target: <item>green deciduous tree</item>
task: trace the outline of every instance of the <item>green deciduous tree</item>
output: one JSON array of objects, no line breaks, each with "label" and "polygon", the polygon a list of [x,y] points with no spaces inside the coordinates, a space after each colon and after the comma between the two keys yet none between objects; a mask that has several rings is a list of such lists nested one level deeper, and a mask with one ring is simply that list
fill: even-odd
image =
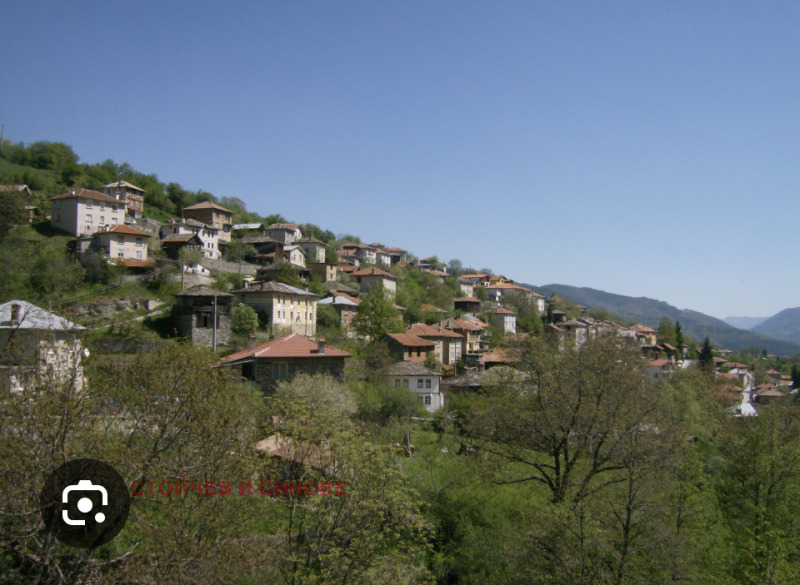
[{"label": "green deciduous tree", "polygon": [[233,317],[231,330],[235,333],[245,335],[256,331],[259,323],[256,311],[251,307],[242,303],[238,303],[233,310]]},{"label": "green deciduous tree", "polygon": [[386,292],[382,286],[378,285],[370,290],[359,305],[352,324],[356,332],[360,335],[375,340],[380,339],[384,334],[392,332],[401,332],[403,328],[402,322],[394,305],[392,297]]}]

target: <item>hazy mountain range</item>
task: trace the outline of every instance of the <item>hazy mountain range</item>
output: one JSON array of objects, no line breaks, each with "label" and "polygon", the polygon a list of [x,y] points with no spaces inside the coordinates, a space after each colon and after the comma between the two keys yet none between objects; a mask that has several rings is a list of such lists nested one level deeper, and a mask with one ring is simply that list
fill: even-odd
[{"label": "hazy mountain range", "polygon": [[[696,311],[677,308],[663,301],[642,297],[632,297],[610,293],[590,288],[558,284],[549,284],[542,286],[523,285],[547,295],[555,293],[576,303],[592,308],[604,309],[621,317],[656,328],[664,316],[681,323],[683,330],[698,342],[708,336],[714,346],[730,349],[734,351],[750,348],[764,349],[777,355],[793,355],[800,351],[800,308],[783,311],[777,315],[758,323],[753,331],[736,327],[724,321]],[[791,313],[792,321],[782,317],[774,324],[769,323],[787,312]],[[775,331],[780,331],[784,337],[778,337]]]}]

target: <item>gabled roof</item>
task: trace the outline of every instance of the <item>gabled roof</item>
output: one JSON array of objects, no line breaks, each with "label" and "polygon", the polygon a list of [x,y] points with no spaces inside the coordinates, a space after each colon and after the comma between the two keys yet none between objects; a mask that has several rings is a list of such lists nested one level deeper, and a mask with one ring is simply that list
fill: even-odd
[{"label": "gabled roof", "polygon": [[294,223],[274,223],[269,225],[267,229],[271,230],[275,230],[294,231],[300,228],[300,224]]},{"label": "gabled roof", "polygon": [[141,231],[123,224],[119,224],[112,227],[106,230],[102,230],[97,232],[92,235],[96,236],[109,233],[117,234],[130,235],[140,237],[151,237],[151,234]]},{"label": "gabled roof", "polygon": [[234,353],[224,358],[217,364],[218,366],[257,359],[306,358],[326,359],[333,358],[349,358],[351,354],[330,346],[324,346],[324,353],[319,353],[319,342],[295,333],[293,333],[266,342],[249,349]]},{"label": "gabled roof", "polygon": [[396,280],[396,277],[378,268],[374,267],[362,269],[356,271],[351,274],[356,277],[363,276],[380,276],[394,280]]},{"label": "gabled roof", "polygon": [[115,198],[93,190],[85,189],[81,189],[76,191],[71,191],[64,194],[58,195],[50,198],[51,201],[57,200],[78,199],[88,199],[102,202],[123,205],[121,204],[125,203]]},{"label": "gabled roof", "polygon": [[234,291],[234,293],[270,292],[286,294],[290,294],[314,297],[318,297],[320,296],[304,290],[284,283],[273,281],[262,282]]},{"label": "gabled roof", "polygon": [[318,304],[324,305],[328,304],[336,306],[348,306],[357,307],[360,302],[356,299],[354,299],[348,295],[342,294],[336,295],[324,298],[319,301],[318,300]]},{"label": "gabled roof", "polygon": [[450,318],[440,322],[439,325],[447,329],[454,330],[461,330],[478,332],[483,330],[483,327],[474,322],[468,321],[466,320]]},{"label": "gabled roof", "polygon": [[421,304],[420,306],[420,310],[424,312],[428,312],[447,313],[447,311],[430,304]]},{"label": "gabled roof", "polygon": [[233,224],[231,229],[235,231],[238,230],[259,229],[264,228],[263,224],[258,222],[253,223],[247,223]]},{"label": "gabled roof", "polygon": [[670,359],[654,359],[645,363],[645,367],[651,367],[662,368],[671,363]]},{"label": "gabled roof", "polygon": [[406,347],[426,347],[433,348],[436,344],[433,342],[425,340],[412,334],[404,333],[387,333],[386,335],[397,343]]},{"label": "gabled roof", "polygon": [[[84,329],[84,327],[71,322],[64,318],[43,309],[26,301],[18,300],[12,300],[0,305],[0,329],[16,329],[51,330],[63,331]],[[18,322],[12,322],[13,305],[18,305]]]},{"label": "gabled roof", "polygon": [[115,182],[110,183],[103,186],[105,188],[124,187],[144,192],[145,190],[124,180],[120,180]]},{"label": "gabled roof", "polygon": [[420,322],[409,327],[406,332],[412,335],[423,338],[428,337],[437,337],[461,339],[464,337],[463,336],[439,325],[427,325]]},{"label": "gabled roof", "polygon": [[393,364],[387,368],[386,373],[392,376],[416,376],[441,377],[441,374],[427,368],[422,364],[417,362],[401,361]]},{"label": "gabled roof", "polygon": [[461,297],[463,298],[458,298],[454,299],[454,302],[463,303],[480,303],[480,299],[479,299],[475,297]]},{"label": "gabled roof", "polygon": [[179,243],[185,243],[190,241],[194,239],[202,243],[202,241],[197,234],[193,233],[185,233],[183,234],[169,234],[162,238],[161,242],[162,244]]},{"label": "gabled roof", "polygon": [[393,247],[388,250],[389,253],[405,253],[408,251],[407,250],[397,247]]},{"label": "gabled roof", "polygon": [[183,224],[192,227],[201,228],[209,230],[219,231],[219,228],[214,227],[197,220],[193,218],[184,218],[179,221],[175,223],[178,225]]},{"label": "gabled roof", "polygon": [[499,306],[494,309],[487,311],[487,313],[491,314],[512,315],[516,315],[516,313],[504,307]]},{"label": "gabled roof", "polygon": [[327,246],[328,245],[324,242],[315,238],[311,237],[306,237],[301,239],[296,242],[298,244],[315,244],[323,246]]},{"label": "gabled roof", "polygon": [[197,285],[176,294],[176,296],[194,297],[199,296],[224,297],[231,297],[234,295],[203,285]]},{"label": "gabled roof", "polygon": [[205,201],[186,207],[182,208],[185,210],[191,210],[212,209],[226,213],[233,214],[234,212],[219,205],[210,201]]}]

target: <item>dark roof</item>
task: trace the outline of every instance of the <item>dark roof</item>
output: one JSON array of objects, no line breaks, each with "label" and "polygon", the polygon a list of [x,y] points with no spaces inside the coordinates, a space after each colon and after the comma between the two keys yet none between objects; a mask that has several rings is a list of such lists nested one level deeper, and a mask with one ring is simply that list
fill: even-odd
[{"label": "dark roof", "polygon": [[261,281],[245,288],[233,292],[239,294],[257,292],[273,292],[285,294],[290,294],[307,296],[320,297],[318,295],[287,284],[275,281]]},{"label": "dark roof", "polygon": [[400,376],[436,376],[440,378],[441,374],[427,368],[422,364],[417,362],[403,361],[392,364],[386,371],[387,375]]},{"label": "dark roof", "polygon": [[176,294],[176,296],[209,296],[230,297],[234,296],[232,294],[225,292],[203,285],[197,285]]}]

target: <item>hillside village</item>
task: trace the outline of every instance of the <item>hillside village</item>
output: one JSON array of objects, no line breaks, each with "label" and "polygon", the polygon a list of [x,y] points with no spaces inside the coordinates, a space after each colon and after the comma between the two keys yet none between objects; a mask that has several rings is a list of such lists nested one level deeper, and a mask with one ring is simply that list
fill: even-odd
[{"label": "hillside village", "polygon": [[[800,575],[794,504],[800,492],[800,425],[795,398],[800,376],[799,358],[725,349],[694,339],[666,316],[656,329],[552,294],[547,297],[508,276],[410,251],[411,242],[370,242],[276,215],[260,217],[237,200],[188,191],[108,162],[47,175],[19,165],[12,178],[29,178],[36,189],[16,181],[0,187],[0,249],[6,274],[0,281],[0,369],[6,391],[0,411],[0,465],[12,489],[0,491],[0,580],[12,582],[405,583],[756,583],[779,565],[786,575]],[[70,546],[51,539],[42,524],[38,486],[64,462],[88,456],[110,463],[131,483],[131,517],[117,538],[79,558]],[[336,498],[315,491],[327,483],[347,486]]]},{"label": "hillside village", "polygon": [[[433,255],[419,259],[406,249],[377,242],[365,244],[352,237],[337,242],[329,232],[325,241],[303,231],[302,223],[236,223],[236,212],[208,199],[182,208],[179,216],[160,221],[147,217],[146,190],[122,179],[103,186],[102,191],[76,188],[49,198],[50,214],[42,214],[35,206],[24,206],[28,222],[48,223],[51,228],[72,237],[68,247],[77,257],[99,253],[105,261],[125,268],[131,279],[146,280],[171,267],[180,272],[181,290],[165,301],[175,334],[223,355],[220,365],[232,369],[267,393],[273,391],[278,383],[302,373],[327,373],[342,381],[349,352],[326,345],[325,336],[356,342],[383,343],[392,362],[384,364],[386,381],[414,392],[430,413],[440,409],[449,393],[479,388],[483,374],[496,366],[514,367],[520,359],[518,345],[530,336],[540,336],[559,346],[581,347],[587,340],[608,336],[628,340],[641,349],[642,371],[655,382],[697,364],[703,349],[682,337],[668,340],[651,326],[621,323],[554,296],[549,299],[506,276],[463,268],[458,260],[449,266]],[[712,363],[738,414],[755,414],[757,406],[792,392],[792,377],[771,367],[757,379],[750,366],[728,358],[730,350],[716,350]],[[9,327],[19,327],[21,309],[38,315],[41,309],[16,300],[3,305]],[[257,318],[244,333],[236,314],[250,308]],[[10,186],[1,189],[31,195],[27,185]],[[419,291],[416,296],[408,295],[409,283]],[[163,314],[167,308],[156,301],[157,312]]]}]

